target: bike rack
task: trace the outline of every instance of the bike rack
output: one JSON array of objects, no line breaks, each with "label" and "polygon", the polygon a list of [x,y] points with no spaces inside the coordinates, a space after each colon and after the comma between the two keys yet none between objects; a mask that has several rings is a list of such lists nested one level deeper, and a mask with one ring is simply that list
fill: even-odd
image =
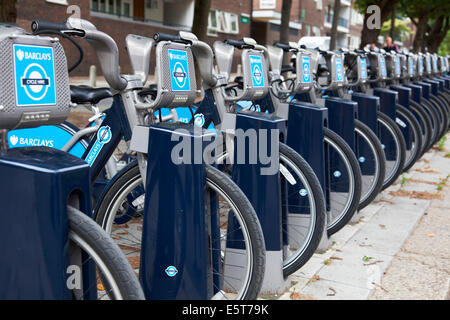
[{"label": "bike rack", "polygon": [[[374,95],[380,98],[380,111],[387,115],[394,121],[396,117],[396,105],[398,98],[398,93],[395,91],[382,88],[374,88],[373,91]],[[385,152],[386,160],[390,161],[395,160],[395,142],[388,137],[384,137],[385,132],[379,132],[378,136],[381,138],[381,141],[388,141],[383,145],[383,149],[388,152]]]},{"label": "bike rack", "polygon": [[[380,107],[380,100],[378,97],[372,96],[362,93],[357,92],[353,92],[352,97],[353,101],[357,102],[358,108],[357,116],[359,121],[363,123],[367,126],[375,133],[377,132],[377,112]],[[369,158],[372,152],[369,146],[365,143],[360,143],[357,140],[358,159],[360,163],[361,173],[363,175],[374,175],[374,168],[367,164],[365,164],[363,159]]]},{"label": "bike rack", "polygon": [[[187,125],[183,126],[172,123],[163,123],[149,127],[148,132],[148,161],[146,179],[146,189],[140,267],[140,280],[147,300],[171,300],[175,299],[204,300],[211,299],[215,293],[213,271],[220,258],[220,253],[213,257],[214,261],[211,266],[208,242],[208,224],[205,208],[205,198],[206,180],[205,165],[202,158],[205,147],[205,141],[210,141],[214,133]],[[174,149],[181,139],[184,145],[190,146],[196,152],[182,152],[185,163],[175,164],[172,158],[172,152],[166,152]],[[212,227],[212,232],[221,232],[217,229]],[[217,216],[212,212],[211,217]],[[216,207],[211,205],[212,211]],[[179,129],[184,129],[181,133]]]},{"label": "bike rack", "polygon": [[[398,94],[398,103],[407,109],[410,110],[411,89],[401,85],[392,85],[391,84],[390,89],[397,92]],[[406,146],[406,150],[411,150],[412,144],[412,142],[410,138],[410,127],[403,123],[398,121],[396,121],[400,130],[402,131],[404,139],[405,139]]]},{"label": "bike rack", "polygon": [[[237,154],[234,154],[233,179],[240,188],[246,195],[256,212],[264,235],[266,250],[266,262],[265,275],[261,291],[264,294],[282,294],[288,287],[283,275],[283,247],[288,245],[289,240],[283,232],[282,225],[282,220],[286,213],[282,212],[281,199],[285,195],[286,185],[280,185],[280,174],[277,166],[274,174],[261,174],[261,170],[269,166],[262,163],[260,157],[257,157],[257,163],[252,165],[248,159],[250,153],[251,144],[246,141],[245,146],[246,161],[242,164],[237,162]],[[256,149],[259,156],[262,144],[268,144],[267,155],[270,155],[270,163],[279,163],[279,153],[270,150],[270,142],[274,133],[278,131],[281,143],[286,139],[286,127],[285,120],[274,115],[242,111],[236,114],[236,129],[246,130],[257,130],[257,145]],[[227,255],[238,249],[232,246],[230,241],[227,245]],[[263,141],[259,134],[263,130],[267,130],[267,140]]]},{"label": "bike rack", "polygon": [[[289,110],[288,117],[290,125],[287,132],[287,144],[305,159],[312,168],[320,183],[324,192],[327,204],[327,212],[329,207],[329,195],[326,187],[329,178],[328,171],[328,157],[324,147],[324,135],[323,128],[328,126],[328,109],[314,105],[309,103],[293,100],[289,105]],[[324,232],[322,236],[321,241],[318,247],[318,251],[326,251],[329,246],[329,241],[326,228],[324,228]],[[289,199],[289,201],[294,201],[294,199]]]},{"label": "bike rack", "polygon": [[[76,271],[70,267],[67,207],[70,195],[75,194],[79,201],[79,209],[87,213],[91,213],[90,182],[90,168],[84,161],[69,154],[58,150],[43,147],[41,148],[18,148],[0,152],[0,175],[4,182],[0,186],[0,200],[2,204],[2,223],[0,227],[0,242],[4,244],[0,264],[0,299],[16,299],[49,300],[72,299],[72,292],[68,286],[72,274],[76,275]],[[84,299],[97,299],[97,293],[95,264],[85,263],[79,270],[78,275],[82,275],[82,288],[91,288],[84,291]]]}]

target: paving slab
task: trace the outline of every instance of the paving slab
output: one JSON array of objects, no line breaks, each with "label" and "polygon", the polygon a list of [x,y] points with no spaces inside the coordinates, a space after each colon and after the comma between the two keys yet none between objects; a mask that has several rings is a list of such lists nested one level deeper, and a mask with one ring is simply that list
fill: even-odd
[{"label": "paving slab", "polygon": [[442,151],[434,149],[424,155],[409,171],[405,173],[391,186],[382,192],[374,202],[358,213],[353,221],[337,233],[330,237],[330,248],[323,253],[314,255],[305,266],[289,277],[292,286],[279,299],[287,300],[306,299],[437,299],[450,299],[450,179],[438,189],[438,184],[450,175],[450,158],[444,156],[450,149],[450,139],[447,140]]}]

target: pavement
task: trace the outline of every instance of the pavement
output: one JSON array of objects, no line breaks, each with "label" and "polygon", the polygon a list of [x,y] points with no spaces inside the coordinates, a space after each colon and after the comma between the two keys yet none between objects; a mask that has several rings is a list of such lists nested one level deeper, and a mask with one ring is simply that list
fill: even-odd
[{"label": "pavement", "polygon": [[436,147],[427,153],[406,173],[399,178],[396,183],[382,192],[374,202],[358,213],[354,223],[346,226],[330,238],[330,248],[325,252],[320,254],[316,253],[306,265],[288,278],[289,288],[280,296],[268,296],[263,298],[286,300],[313,300],[317,299],[350,300],[411,299],[450,299],[450,134],[447,134],[447,139],[441,151]]}]

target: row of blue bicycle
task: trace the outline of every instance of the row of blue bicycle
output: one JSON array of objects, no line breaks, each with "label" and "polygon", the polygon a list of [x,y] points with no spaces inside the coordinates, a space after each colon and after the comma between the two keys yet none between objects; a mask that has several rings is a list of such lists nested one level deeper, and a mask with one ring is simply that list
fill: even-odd
[{"label": "row of blue bicycle", "polygon": [[[119,74],[119,51],[114,40],[86,20],[71,18],[62,24],[34,20],[31,34],[17,27],[3,26],[0,30],[0,50],[4,52],[0,70],[7,84],[0,91],[0,125],[4,129],[0,159],[0,172],[11,184],[2,188],[0,201],[10,203],[5,211],[13,228],[1,230],[11,250],[0,261],[0,297],[26,299],[256,299],[258,295],[283,292],[287,277],[301,268],[330,236],[342,229],[358,211],[370,204],[382,190],[391,185],[447,133],[450,125],[449,59],[436,54],[358,50],[325,51],[293,43],[262,46],[251,39],[218,41],[211,47],[187,31],[172,35],[157,33],[152,37],[128,35],[125,41],[134,74]],[[86,39],[95,51],[109,89],[69,85],[69,73],[83,61],[83,51],[76,39]],[[88,126],[80,129],[65,120],[75,106],[83,106],[93,113]],[[81,53],[78,62],[69,67],[59,39],[64,39]],[[242,75],[232,75],[232,65],[242,64]],[[106,100],[113,102],[107,111],[97,107]],[[154,74],[153,83],[148,84],[149,73]],[[26,285],[34,275],[35,286]],[[20,197],[27,189],[28,199]],[[52,204],[42,205],[47,197]]]}]

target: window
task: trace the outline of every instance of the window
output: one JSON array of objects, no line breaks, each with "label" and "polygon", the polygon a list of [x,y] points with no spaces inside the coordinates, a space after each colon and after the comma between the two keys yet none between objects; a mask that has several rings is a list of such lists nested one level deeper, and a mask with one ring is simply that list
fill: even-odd
[{"label": "window", "polygon": [[122,1],[120,0],[116,0],[116,13],[117,15],[121,15],[122,9]]},{"label": "window", "polygon": [[149,9],[157,9],[158,7],[158,0],[146,0],[146,8]]},{"label": "window", "polygon": [[114,0],[108,0],[109,5],[108,6],[108,13],[113,14],[114,14]]},{"label": "window", "polygon": [[209,15],[208,22],[208,30],[207,34],[211,36],[216,36],[217,32],[233,34],[239,34],[239,18],[237,14],[228,12],[224,12],[219,10],[211,10]]},{"label": "window", "polygon": [[92,0],[92,2],[91,7],[93,11],[99,11],[99,4],[98,0]]},{"label": "window", "polygon": [[311,26],[309,24],[305,24],[305,36],[310,36],[311,34]]},{"label": "window", "polygon": [[239,26],[238,17],[236,14],[232,13],[226,13],[225,16],[228,27],[229,33],[236,34],[240,33],[239,32]]},{"label": "window", "polygon": [[130,17],[131,13],[131,7],[130,3],[124,3],[123,11],[123,15],[126,17]]},{"label": "window", "polygon": [[100,0],[100,4],[99,11],[102,12],[106,12],[106,0]]}]

